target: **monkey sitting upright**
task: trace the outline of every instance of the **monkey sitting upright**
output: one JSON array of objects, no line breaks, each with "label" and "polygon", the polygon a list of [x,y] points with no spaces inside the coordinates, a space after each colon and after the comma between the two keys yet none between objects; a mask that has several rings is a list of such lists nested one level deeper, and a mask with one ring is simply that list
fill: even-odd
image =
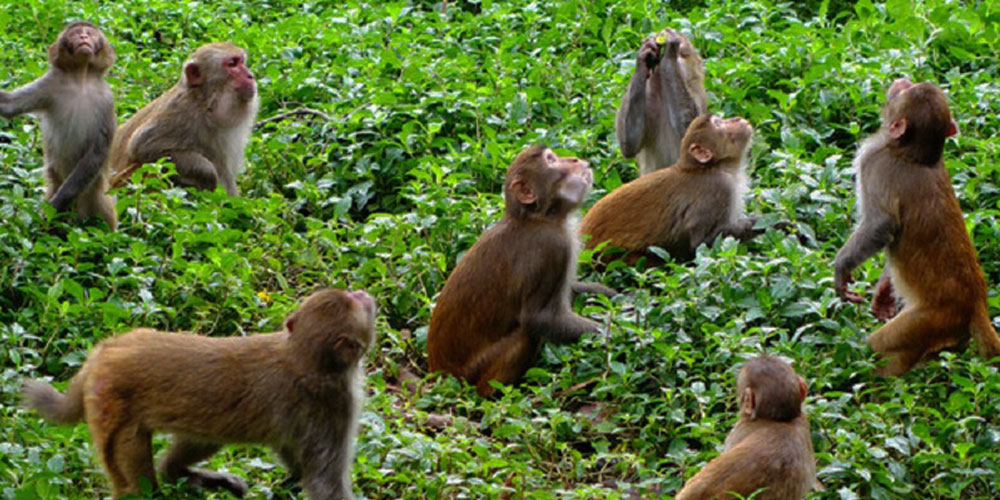
[{"label": "monkey sitting upright", "polygon": [[761,356],[747,362],[741,370],[737,382],[740,412],[739,419],[725,440],[725,450],[688,481],[676,496],[676,500],[736,500],[734,493],[745,499],[756,492],[755,500],[802,500],[811,489],[822,491],[823,487],[817,479],[815,461],[808,420],[800,408],[808,390],[805,382],[785,361],[769,356]]},{"label": "monkey sitting upright", "polygon": [[926,83],[914,84],[904,77],[895,81],[888,90],[881,129],[861,145],[854,162],[858,178],[857,187],[861,213],[860,224],[837,254],[835,264],[835,289],[840,298],[859,304],[863,299],[858,293],[848,290],[852,270],[884,247],[886,254],[886,268],[879,282],[873,302],[873,313],[881,320],[892,318],[896,311],[894,288],[904,300],[905,306],[899,314],[868,338],[868,344],[888,362],[878,370],[882,375],[897,375],[907,372],[917,363],[943,349],[964,346],[971,336],[976,340],[980,353],[987,358],[1000,357],[1000,342],[987,310],[987,286],[942,158],[945,139],[958,132],[944,94],[936,85]]},{"label": "monkey sitting upright", "polygon": [[118,220],[113,198],[106,194],[109,187],[108,155],[116,123],[113,95],[104,77],[114,60],[113,49],[101,30],[89,22],[74,22],[65,27],[56,40],[48,49],[50,68],[42,77],[10,93],[0,90],[0,116],[9,118],[26,113],[40,114],[47,190],[46,199],[60,212],[74,204],[79,218],[101,215],[112,231],[116,229]]},{"label": "monkey sitting upright", "polygon": [[362,401],[360,361],[374,340],[375,302],[363,291],[324,290],[311,294],[285,322],[285,331],[244,337],[217,338],[140,329],[99,343],[63,395],[46,383],[26,379],[23,390],[24,404],[57,424],[87,420],[97,456],[112,482],[114,499],[139,490],[141,476],[156,485],[151,452],[152,431],[170,432],[175,436],[159,468],[170,482],[183,478],[198,487],[226,489],[241,497],[248,487],[235,475],[189,468],[214,454],[225,442],[262,443],[272,447],[313,500],[353,499],[350,473],[359,411]]}]

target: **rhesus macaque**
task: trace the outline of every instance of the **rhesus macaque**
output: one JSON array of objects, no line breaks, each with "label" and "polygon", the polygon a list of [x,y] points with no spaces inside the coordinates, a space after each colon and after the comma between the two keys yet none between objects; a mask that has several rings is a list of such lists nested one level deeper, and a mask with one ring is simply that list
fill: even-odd
[{"label": "rhesus macaque", "polygon": [[636,158],[641,176],[672,165],[680,158],[682,138],[690,123],[698,116],[707,112],[707,98],[704,86],[704,70],[702,61],[694,47],[684,36],[671,29],[665,29],[655,36],[644,39],[637,57],[635,71],[624,95],[616,116],[616,134],[623,157]]},{"label": "rhesus macaque", "polygon": [[808,419],[800,410],[808,389],[805,382],[785,361],[769,356],[761,356],[747,362],[741,370],[737,382],[740,411],[738,420],[725,440],[725,450],[688,481],[676,496],[676,500],[735,500],[734,492],[744,499],[759,491],[753,498],[757,500],[802,500],[811,489],[822,491],[824,487],[818,482]]},{"label": "rhesus macaque", "polygon": [[128,176],[142,164],[166,157],[175,164],[177,174],[175,180],[180,185],[213,191],[220,182],[230,196],[238,195],[235,178],[243,169],[244,156],[258,106],[256,83],[246,64],[246,51],[229,43],[214,43],[201,46],[185,63],[180,80],[164,94],[140,110],[118,129],[111,152],[111,165],[116,174],[112,185],[118,186],[128,182]]},{"label": "rhesus macaque", "polygon": [[886,249],[886,264],[873,301],[873,312],[881,320],[892,318],[896,311],[895,289],[906,305],[899,314],[867,339],[870,346],[889,362],[878,370],[883,375],[898,375],[906,372],[923,359],[943,349],[964,346],[971,335],[977,342],[980,353],[987,358],[1000,357],[1000,343],[988,313],[986,283],[942,158],[945,139],[957,133],[944,93],[932,83],[915,84],[902,77],[889,87],[880,130],[862,143],[854,162],[857,171],[860,224],[837,254],[835,262],[835,288],[838,295],[849,302],[862,303],[859,293],[849,290],[852,270],[880,250]]},{"label": "rhesus macaque", "polygon": [[615,291],[600,284],[575,282],[578,240],[570,224],[570,217],[579,207],[592,184],[592,174],[587,162],[576,158],[559,158],[548,148],[536,146],[519,153],[507,171],[504,190],[505,214],[498,224],[484,233],[457,264],[440,294],[432,314],[428,333],[429,367],[431,371],[443,371],[474,384],[479,394],[485,396],[494,392],[491,379],[508,385],[516,382],[533,363],[543,338],[556,342],[575,342],[584,332],[597,332],[600,324],[572,313],[571,293],[599,293],[611,296]]},{"label": "rhesus macaque", "polygon": [[262,443],[272,447],[313,500],[352,499],[353,495],[350,471],[362,394],[360,361],[374,340],[374,301],[364,292],[326,289],[310,295],[286,321],[282,332],[241,337],[217,338],[140,329],[99,343],[63,395],[46,383],[26,379],[23,389],[24,404],[57,424],[87,420],[98,458],[111,479],[114,497],[139,492],[140,476],[156,485],[151,450],[152,431],[170,432],[175,436],[158,469],[170,483],[186,477],[188,483],[203,488],[223,488],[240,497],[247,491],[246,483],[237,476],[190,467],[212,455],[225,443]]},{"label": "rhesus macaque", "polygon": [[743,241],[758,233],[753,228],[756,218],[743,216],[743,197],[748,188],[743,171],[753,131],[749,123],[741,118],[722,119],[714,115],[701,115],[691,123],[682,142],[682,154],[676,165],[640,177],[620,187],[601,199],[587,212],[580,225],[581,233],[589,236],[585,246],[592,248],[605,241],[628,252],[625,257],[626,262],[633,263],[645,255],[652,261],[658,260],[646,249],[651,246],[661,247],[677,260],[691,259],[701,243],[711,244],[717,236],[732,236]]},{"label": "rhesus macaque", "polygon": [[89,22],[74,22],[65,27],[48,50],[50,69],[40,78],[12,92],[0,91],[0,115],[7,119],[26,113],[40,115],[43,140],[44,169],[47,180],[46,198],[58,212],[65,210],[74,204],[79,218],[100,215],[113,231],[118,226],[114,199],[107,194],[109,174],[107,160],[116,122],[113,95],[104,77],[114,60],[113,48],[101,30]]}]

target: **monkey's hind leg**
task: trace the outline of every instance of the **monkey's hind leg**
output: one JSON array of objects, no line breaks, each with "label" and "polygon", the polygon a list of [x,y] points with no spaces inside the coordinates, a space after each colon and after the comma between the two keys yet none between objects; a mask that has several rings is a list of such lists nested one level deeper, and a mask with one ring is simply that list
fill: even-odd
[{"label": "monkey's hind leg", "polygon": [[928,354],[950,347],[958,343],[955,334],[958,326],[950,317],[947,311],[911,306],[904,309],[894,318],[867,338],[867,343],[888,362],[876,371],[880,376],[895,376],[904,374],[910,370]]},{"label": "monkey's hind leg", "polygon": [[485,397],[491,395],[496,389],[488,382],[495,380],[503,384],[508,385],[516,383],[529,368],[533,362],[538,350],[538,343],[522,331],[517,331],[488,348],[486,353],[481,354],[481,368],[479,377],[474,379],[478,394]]},{"label": "monkey's hind leg", "polygon": [[195,441],[176,434],[160,465],[160,470],[166,480],[170,482],[176,482],[182,478],[187,478],[188,484],[204,489],[217,489],[222,488],[229,491],[235,496],[242,498],[245,494],[248,488],[245,482],[239,477],[235,475],[201,469],[193,469],[189,466],[208,458],[220,449],[220,445]]},{"label": "monkey's hind leg", "polygon": [[107,182],[103,179],[99,179],[90,187],[79,195],[76,200],[77,214],[80,219],[85,219],[98,214],[108,225],[111,231],[116,231],[118,220],[114,197],[106,194],[108,187]]},{"label": "monkey's hind leg", "polygon": [[58,190],[64,182],[64,178],[60,175],[56,169],[50,166],[46,166],[44,169],[44,174],[47,181],[45,200],[50,200],[54,197]]},{"label": "monkey's hind leg", "polygon": [[100,460],[108,474],[113,488],[113,498],[117,499],[127,494],[141,494],[140,478],[144,477],[149,480],[151,487],[155,490],[157,486],[152,460],[151,432],[140,428],[137,424],[102,427],[91,425],[92,437]]}]

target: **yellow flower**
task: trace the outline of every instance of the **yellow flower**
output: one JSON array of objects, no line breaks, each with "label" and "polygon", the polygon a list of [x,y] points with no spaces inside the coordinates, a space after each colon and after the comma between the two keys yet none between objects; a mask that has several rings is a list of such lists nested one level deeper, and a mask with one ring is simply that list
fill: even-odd
[{"label": "yellow flower", "polygon": [[263,301],[265,302],[269,302],[271,301],[271,297],[270,296],[267,292],[262,290],[262,291],[257,292],[257,296]]}]

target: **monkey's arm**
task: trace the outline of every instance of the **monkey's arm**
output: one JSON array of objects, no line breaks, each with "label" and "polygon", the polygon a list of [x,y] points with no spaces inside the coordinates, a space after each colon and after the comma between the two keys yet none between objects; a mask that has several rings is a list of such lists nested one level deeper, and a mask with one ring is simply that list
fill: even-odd
[{"label": "monkey's arm", "polygon": [[862,222],[839,251],[835,259],[835,290],[841,298],[854,302],[859,302],[863,299],[858,293],[847,291],[847,285],[852,281],[851,274],[855,268],[883,248],[892,243],[899,228],[898,222],[890,215],[872,204],[872,206],[865,206]]},{"label": "monkey's arm", "polygon": [[576,341],[583,333],[599,331],[600,324],[577,315],[572,311],[569,298],[573,287],[575,277],[565,275],[568,271],[568,260],[571,254],[568,249],[569,241],[558,243],[548,243],[540,239],[533,259],[519,259],[513,270],[514,274],[520,278],[518,289],[522,290],[519,321],[529,336],[542,337],[554,342],[561,343]]},{"label": "monkey's arm", "polygon": [[647,38],[642,44],[636,62],[636,67],[616,115],[616,135],[622,155],[628,158],[634,157],[640,149],[645,132],[644,128],[646,115],[646,94],[645,89],[649,71],[646,60],[657,55],[658,47],[652,38]]},{"label": "monkey's arm", "polygon": [[0,92],[0,115],[8,119],[25,113],[43,110],[51,104],[51,77],[47,75],[11,92]]},{"label": "monkey's arm", "polygon": [[67,209],[80,193],[90,186],[105,167],[115,126],[115,118],[113,106],[107,108],[91,140],[90,146],[86,152],[78,161],[68,177],[59,188],[50,201],[54,208],[59,211]]},{"label": "monkey's arm", "polygon": [[759,478],[766,477],[766,471],[762,470],[760,457],[752,457],[742,448],[736,448],[724,452],[710,462],[700,471],[688,481],[676,496],[676,500],[712,500],[725,493],[733,491],[748,496],[759,488],[753,484],[759,482]]},{"label": "monkey's arm", "polygon": [[675,130],[682,134],[686,131],[688,126],[699,114],[698,105],[686,87],[678,58],[678,52],[681,40],[677,34],[672,39],[668,41],[665,47],[665,54],[660,63],[660,67],[655,70],[662,72],[661,80],[666,90],[665,94],[675,106],[666,106],[670,110],[678,109],[677,113],[672,113],[669,118],[673,124]]},{"label": "monkey's arm", "polygon": [[609,297],[615,297],[618,293],[616,290],[599,283],[576,281],[571,284],[572,293],[576,295],[584,293],[599,294]]},{"label": "monkey's arm", "polygon": [[[214,190],[220,179],[214,164],[201,154],[191,151],[181,151],[171,153],[170,157],[176,166],[177,176],[176,182],[181,185],[196,187],[200,189],[210,190]],[[230,188],[227,186],[227,193]]]}]

